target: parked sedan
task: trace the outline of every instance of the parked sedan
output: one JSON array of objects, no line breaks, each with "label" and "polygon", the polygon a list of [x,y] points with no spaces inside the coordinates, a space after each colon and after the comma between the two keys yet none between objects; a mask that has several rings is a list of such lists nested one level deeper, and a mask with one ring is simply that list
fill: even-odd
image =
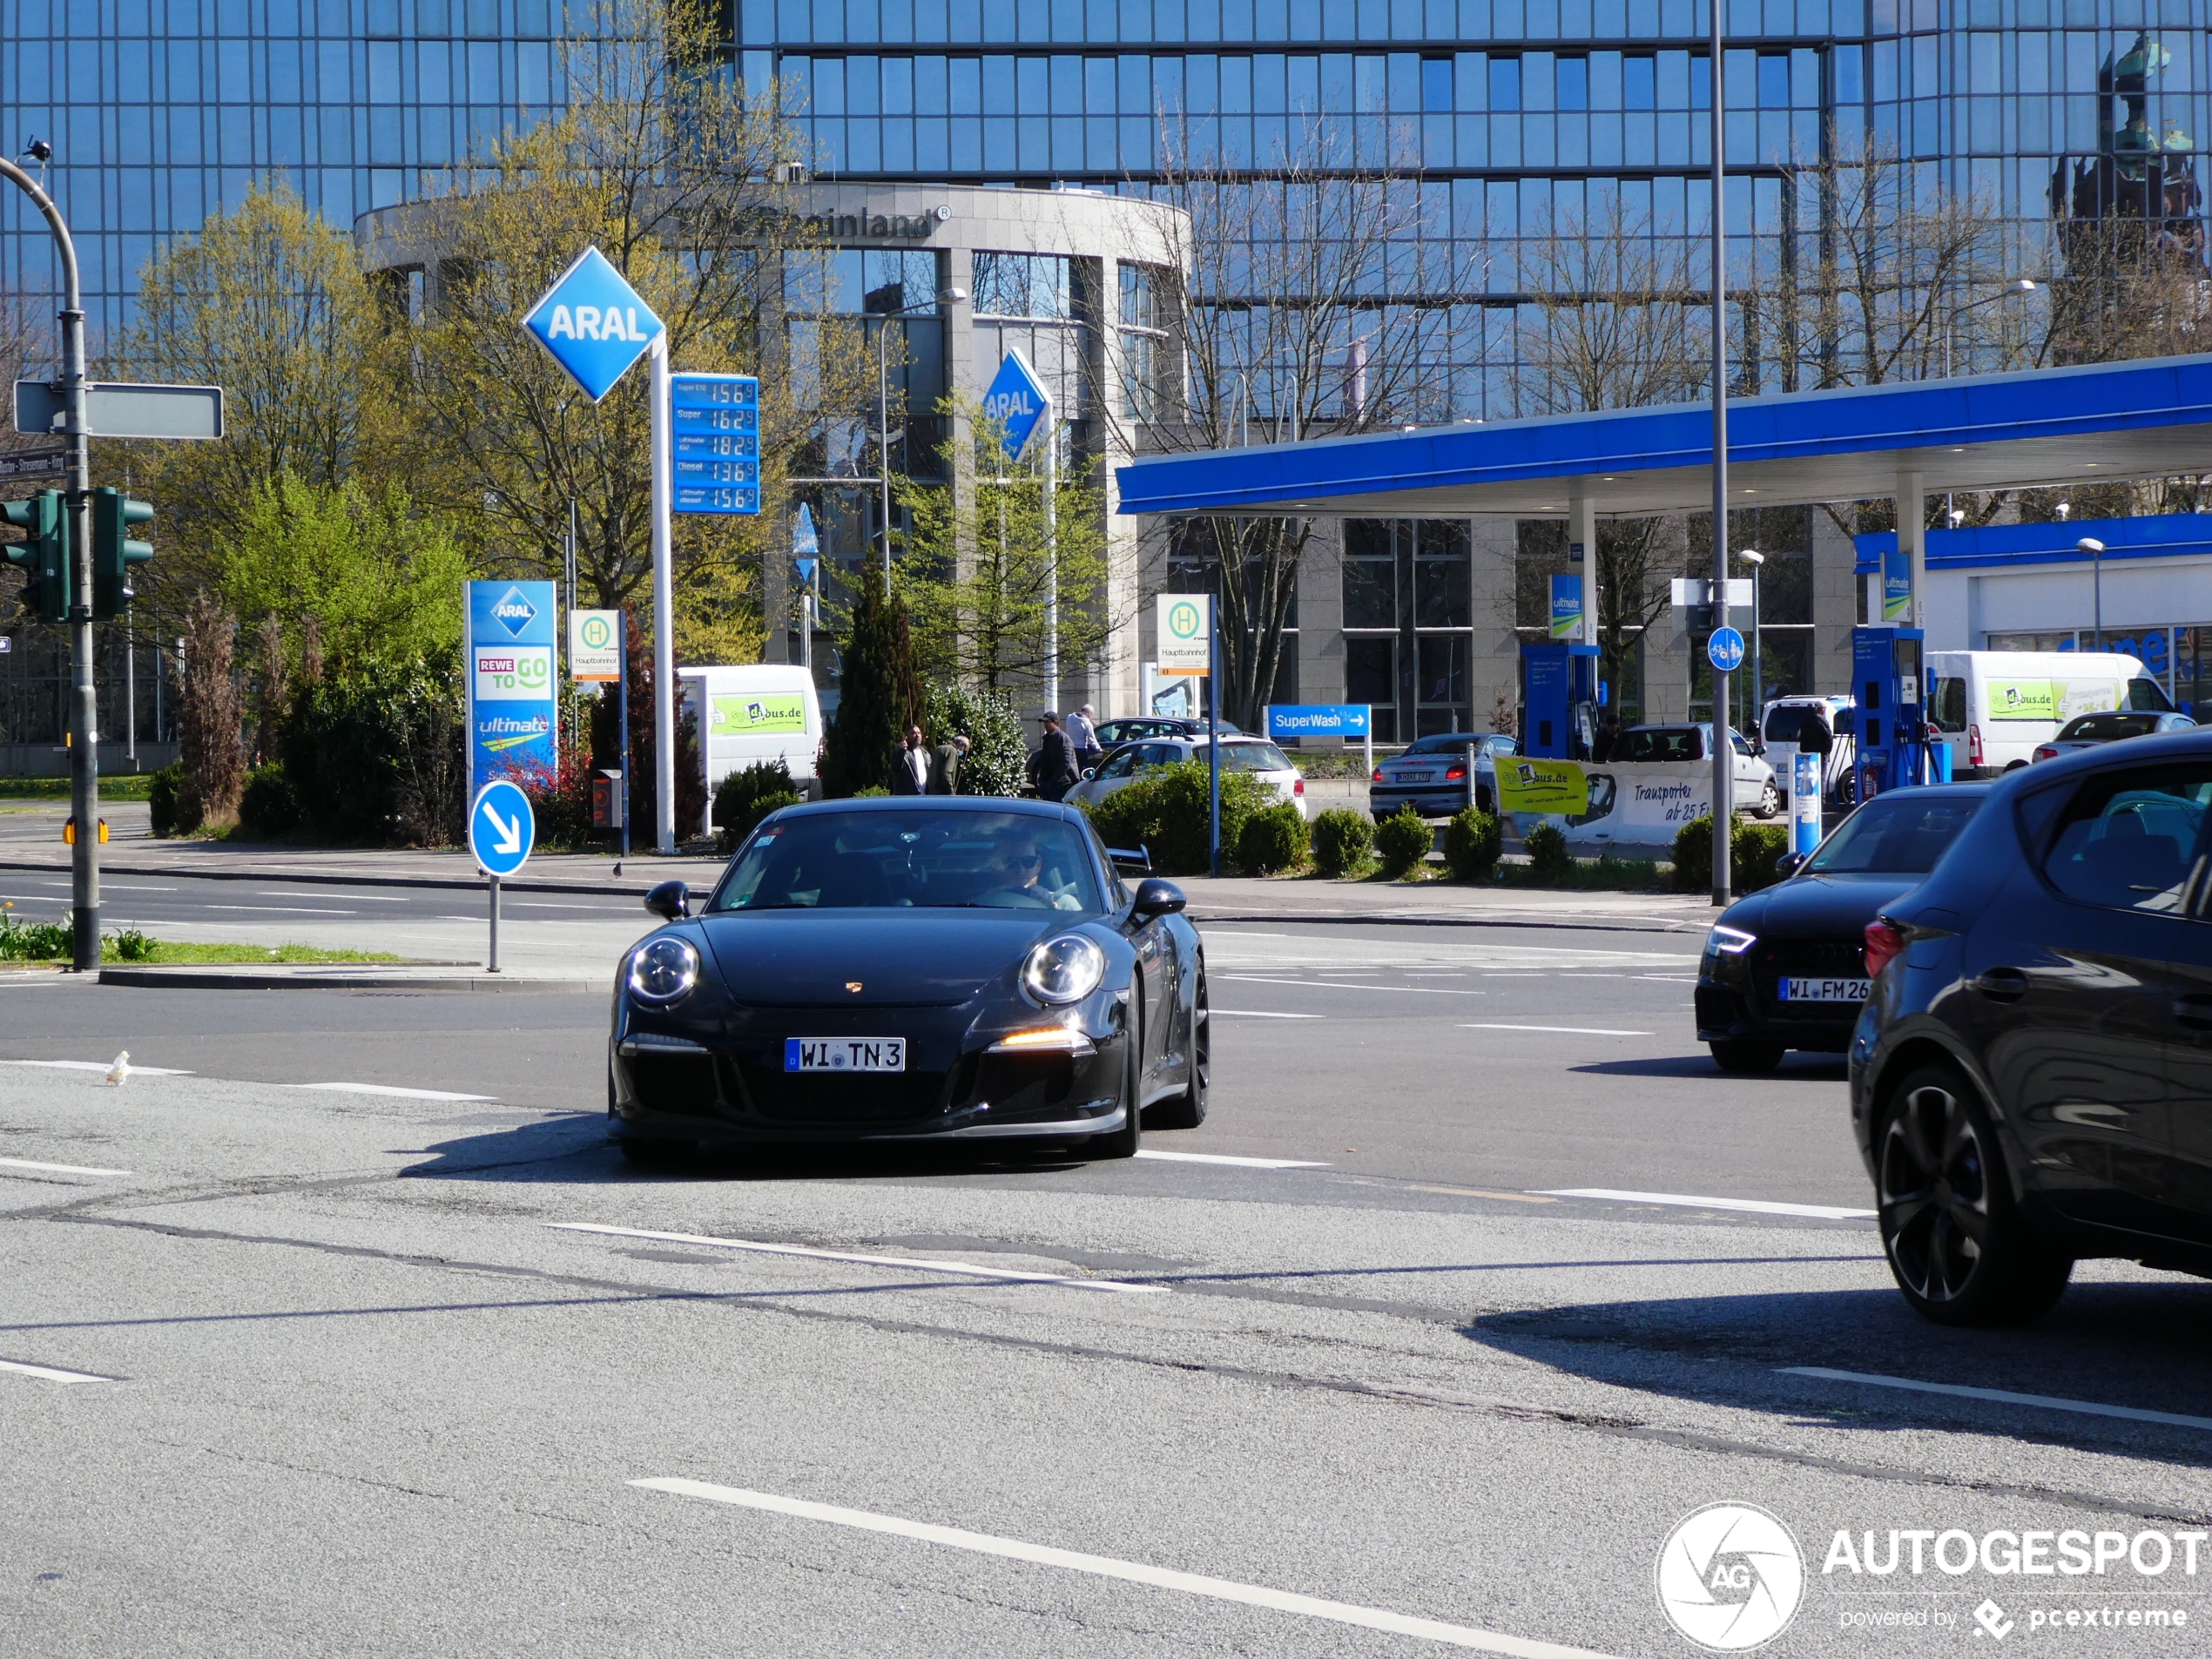
[{"label": "parked sedan", "polygon": [[[1095,728],[1100,749],[1109,754],[1122,745],[1147,739],[1173,738],[1205,739],[1209,724],[1203,718],[1148,716],[1119,718],[1097,724]],[[1231,722],[1221,721],[1219,730],[1226,735],[1238,731]]]},{"label": "parked sedan", "polygon": [[[1065,798],[1070,803],[1100,801],[1145,773],[1189,761],[1208,762],[1211,747],[1202,736],[1197,738],[1163,738],[1125,745],[1109,755],[1069,791]],[[1223,772],[1256,773],[1276,799],[1295,805],[1302,817],[1307,815],[1304,777],[1277,745],[1263,738],[1224,736],[1221,746]]]},{"label": "parked sedan", "polygon": [[1696,993],[1696,1032],[1723,1070],[1739,1073],[1770,1072],[1788,1049],[1838,1053],[1846,1050],[1869,988],[1864,962],[1865,930],[1885,907],[1922,881],[1980,807],[1989,786],[1977,784],[1902,789],[1881,795],[1853,813],[1802,865],[1784,860],[1785,880],[1745,897],[1723,912],[1709,934]]},{"label": "parked sedan", "polygon": [[[1378,763],[1371,776],[1370,812],[1378,822],[1409,804],[1425,817],[1449,817],[1472,804],[1487,812],[1495,810],[1495,758],[1518,752],[1516,738],[1502,733],[1449,733],[1420,738],[1401,753]],[[1474,750],[1474,777],[1468,777],[1467,751]]]},{"label": "parked sedan", "polygon": [[2062,1294],[2075,1258],[2113,1256],[2212,1277],[2212,917],[2204,875],[2212,808],[2212,730],[2107,745],[2016,771],[1993,786],[1984,807],[1927,881],[1891,905],[1865,934],[1872,989],[1850,1049],[1851,1123],[1873,1185],[1885,1255],[1898,1288],[1914,1309],[1939,1323],[1982,1325],[2033,1318]]},{"label": "parked sedan", "polygon": [[2117,711],[2082,715],[2067,723],[2050,741],[2037,746],[2030,759],[2037,763],[2109,742],[2191,729],[2197,724],[2189,716],[2172,711]]},{"label": "parked sedan", "polygon": [[625,1156],[647,1161],[728,1144],[796,1142],[1047,1141],[1095,1158],[1133,1157],[1148,1109],[1156,1127],[1193,1127],[1205,1116],[1208,1087],[1208,1001],[1202,948],[1176,887],[1153,879],[1126,887],[1082,813],[1056,804],[978,798],[828,801],[770,814],[732,860],[696,916],[683,882],[662,883],[646,902],[666,923],[632,948],[621,965],[609,1050],[609,1123]]}]

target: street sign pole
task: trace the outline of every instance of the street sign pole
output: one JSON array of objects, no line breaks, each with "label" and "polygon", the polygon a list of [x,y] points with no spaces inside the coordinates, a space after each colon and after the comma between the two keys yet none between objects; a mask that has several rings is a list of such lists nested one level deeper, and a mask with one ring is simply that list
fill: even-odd
[{"label": "street sign pole", "polygon": [[[1725,309],[1726,228],[1724,185],[1723,5],[1710,3],[1709,104],[1710,107],[1711,284],[1712,529],[1716,627],[1727,626],[1726,597],[1729,580],[1727,373],[1729,360]],[[1713,671],[1712,727],[1715,736],[1712,765],[1713,798],[1710,900],[1715,907],[1729,904],[1731,887],[1730,853],[1733,816],[1733,748],[1728,725],[1729,674],[1716,664]]]},{"label": "street sign pole", "polygon": [[622,611],[622,626],[619,631],[621,658],[619,719],[623,786],[623,806],[620,839],[621,858],[627,860],[631,849],[631,819],[630,802],[632,798],[633,772],[631,757],[630,712],[627,650],[627,608]]},{"label": "street sign pole", "polygon": [[535,819],[527,794],[511,780],[501,778],[485,785],[473,798],[468,828],[469,849],[489,881],[489,929],[487,972],[499,974],[499,926],[502,878],[516,873],[527,861],[534,846]]},{"label": "street sign pole", "polygon": [[1218,637],[1219,594],[1208,610],[1208,730],[1209,733],[1210,873],[1217,880],[1220,874],[1220,770],[1218,714],[1221,687]]},{"label": "street sign pole", "polygon": [[501,879],[497,874],[489,875],[489,932],[487,971],[491,974],[499,974],[499,930]]},{"label": "street sign pole", "polygon": [[657,850],[665,855],[675,852],[675,778],[677,735],[672,639],[672,497],[669,355],[665,332],[657,336],[650,353],[651,419],[651,549],[654,616],[655,790]]},{"label": "street sign pole", "polygon": [[1059,606],[1056,534],[1056,477],[1057,463],[1056,412],[1051,398],[1046,398],[1042,424],[1046,444],[1043,489],[1043,521],[1046,562],[1046,614],[1047,631],[1045,671],[1047,706],[1060,710],[1061,685]]}]

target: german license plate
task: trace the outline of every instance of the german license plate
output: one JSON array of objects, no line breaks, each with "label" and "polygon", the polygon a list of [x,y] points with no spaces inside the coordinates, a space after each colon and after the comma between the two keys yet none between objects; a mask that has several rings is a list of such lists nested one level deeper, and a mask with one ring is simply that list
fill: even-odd
[{"label": "german license plate", "polygon": [[786,1038],[785,1049],[786,1072],[847,1072],[902,1073],[906,1066],[906,1040],[896,1038]]},{"label": "german license plate", "polygon": [[1422,770],[1420,771],[1401,771],[1396,773],[1396,781],[1402,784],[1426,783],[1432,781],[1433,774],[1431,771]]},{"label": "german license plate", "polygon": [[1866,978],[1784,978],[1779,981],[1779,1000],[1792,1002],[1819,1002],[1839,1003],[1865,1001],[1870,995],[1871,984]]}]

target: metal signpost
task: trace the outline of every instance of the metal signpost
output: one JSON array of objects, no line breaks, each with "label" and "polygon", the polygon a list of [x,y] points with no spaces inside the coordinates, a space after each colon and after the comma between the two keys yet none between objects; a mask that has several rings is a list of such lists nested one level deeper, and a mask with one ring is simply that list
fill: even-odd
[{"label": "metal signpost", "polygon": [[[1729,350],[1726,321],[1726,222],[1724,183],[1725,122],[1723,31],[1726,7],[1710,3],[1709,56],[1710,290],[1710,389],[1712,423],[1712,523],[1715,595],[1726,595],[1729,581],[1728,422],[1727,418]],[[1714,797],[1710,900],[1716,907],[1728,904],[1731,887],[1733,745],[1725,741],[1729,670],[1713,655],[1714,668],[1713,720],[1718,740],[1712,759]],[[1741,637],[1737,637],[1737,660],[1741,661]],[[1725,625],[1724,611],[1715,621]]]},{"label": "metal signpost", "polygon": [[531,853],[535,834],[534,813],[527,794],[511,781],[501,778],[485,785],[475,793],[469,824],[469,846],[473,854],[489,879],[489,934],[487,972],[499,973],[499,907],[502,879],[518,873]]},{"label": "metal signpost", "polygon": [[476,792],[517,765],[555,767],[558,759],[556,681],[554,671],[556,589],[552,581],[509,583],[494,580],[465,583],[468,671],[466,682],[470,789]]},{"label": "metal signpost", "polygon": [[595,247],[588,247],[552,284],[523,323],[594,403],[600,401],[641,356],[650,356],[651,536],[653,593],[656,828],[659,851],[673,852],[676,729],[672,644],[671,462],[669,422],[671,400],[667,333],[664,324],[617,269]]},{"label": "metal signpost", "polygon": [[[1729,712],[1723,694],[1729,676],[1741,665],[1746,654],[1743,636],[1732,626],[1723,625],[1713,631],[1707,641],[1707,656],[1715,673],[1715,694],[1712,725],[1715,760],[1713,779],[1716,835],[1725,836],[1731,833],[1734,807],[1734,751]],[[1723,884],[1717,894],[1726,893]],[[1715,902],[1722,901],[1716,893]]]},{"label": "metal signpost", "polygon": [[1209,680],[1207,702],[1210,761],[1210,867],[1213,874],[1219,874],[1219,809],[1218,678],[1212,672],[1216,653],[1213,597],[1206,594],[1160,594],[1157,599],[1156,655],[1160,672]]},{"label": "metal signpost", "polygon": [[1050,395],[1021,349],[1008,350],[982,401],[983,413],[1001,425],[1008,462],[1018,462],[1040,425],[1045,429],[1045,450],[1043,509],[1046,545],[1046,582],[1047,636],[1043,678],[1046,705],[1057,710],[1060,692],[1056,548],[1056,426]]},{"label": "metal signpost", "polygon": [[[14,162],[0,158],[0,174],[30,198],[53,235],[62,281],[60,322],[61,373],[56,383],[17,383],[17,430],[37,435],[62,435],[67,545],[77,552],[70,563],[68,617],[71,635],[72,691],[70,725],[72,820],[88,826],[98,825],[97,702],[93,672],[94,559],[95,538],[87,441],[93,435],[154,439],[215,439],[223,435],[222,394],[217,388],[97,387],[88,381],[79,265],[68,223],[41,184]],[[98,968],[100,956],[98,834],[76,836],[71,854],[72,966],[80,972]],[[169,394],[175,408],[165,420],[150,406]],[[149,399],[98,397],[99,393],[154,395]]]}]

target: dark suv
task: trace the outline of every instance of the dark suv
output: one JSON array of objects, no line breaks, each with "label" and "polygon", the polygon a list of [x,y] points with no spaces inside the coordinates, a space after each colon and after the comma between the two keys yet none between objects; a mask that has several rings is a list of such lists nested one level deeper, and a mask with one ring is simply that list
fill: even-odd
[{"label": "dark suv", "polygon": [[2212,808],[2212,729],[2104,746],[2016,772],[2000,782],[1930,876],[1867,927],[1866,964],[1873,986],[1849,1050],[1853,1127],[1875,1186],[1885,1249],[1898,1284],[1916,1310],[1945,1324],[1993,1324],[2035,1318],[2061,1294],[2075,1258],[2114,1256],[2212,1278],[2212,884],[2207,878]]}]

